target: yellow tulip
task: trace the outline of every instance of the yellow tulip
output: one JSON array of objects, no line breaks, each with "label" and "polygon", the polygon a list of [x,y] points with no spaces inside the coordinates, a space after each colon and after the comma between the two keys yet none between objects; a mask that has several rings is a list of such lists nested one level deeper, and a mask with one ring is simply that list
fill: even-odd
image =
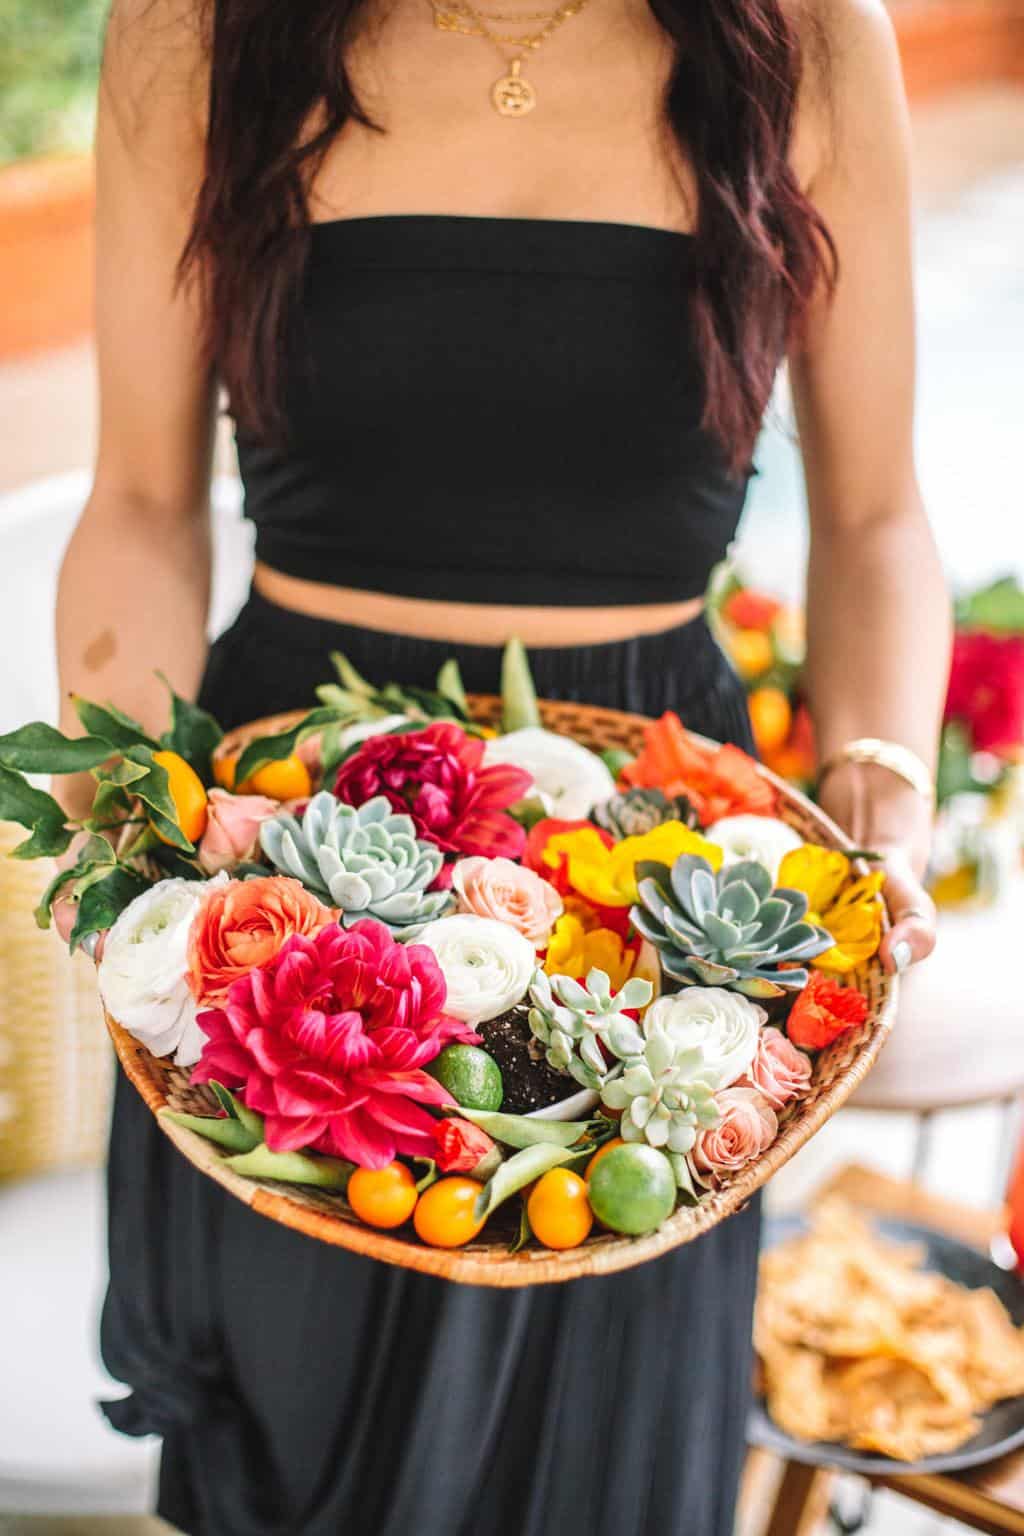
[{"label": "yellow tulip", "polygon": [[668,821],[639,836],[629,837],[608,848],[593,828],[584,828],[553,835],[544,847],[543,859],[555,869],[564,855],[568,859],[568,880],[580,895],[600,906],[623,907],[632,905],[637,899],[635,867],[639,861],[652,860],[671,866],[682,853],[701,855],[717,871],[723,859],[722,849],[678,821]]}]

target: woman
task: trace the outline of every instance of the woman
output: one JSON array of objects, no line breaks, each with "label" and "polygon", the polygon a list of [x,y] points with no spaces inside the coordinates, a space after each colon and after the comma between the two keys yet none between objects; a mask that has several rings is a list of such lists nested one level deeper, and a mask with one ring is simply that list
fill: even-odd
[{"label": "woman", "polygon": [[[695,728],[749,745],[742,694],[701,619],[701,592],[737,526],[756,435],[779,361],[788,352],[811,504],[810,687],[830,812],[889,859],[887,966],[902,967],[932,947],[932,907],[918,884],[929,832],[928,801],[913,784],[933,755],[948,645],[946,596],[916,487],[911,452],[913,361],[905,115],[891,30],[873,0],[840,0],[803,12],[768,0],[576,0],[511,0],[483,14],[464,0],[215,0],[117,0],[108,37],[98,126],[101,439],[94,491],[64,561],[58,610],[63,683],[159,722],[165,705],[155,668],[230,724],[308,701],[336,647],[372,679],[430,684],[443,657],[457,654],[469,689],[494,689],[501,643],[516,632],[530,648],[540,692],[655,713],[673,707]],[[334,1251],[259,1219],[202,1179],[171,1149],[122,1077],[118,1088],[110,1167],[111,1285],[102,1323],[105,1360],[132,1393],[107,1411],[119,1429],[164,1436],[159,1511],[194,1536],[549,1536],[571,1525],[597,1536],[724,1536],[731,1528],[748,1388],[758,1220],[755,1207],[676,1255],[617,1277],[510,1293],[460,1288]],[[236,624],[206,652],[209,538],[205,512],[218,381],[226,384],[258,546],[253,593]],[[866,764],[849,745],[868,736],[898,744]]]}]

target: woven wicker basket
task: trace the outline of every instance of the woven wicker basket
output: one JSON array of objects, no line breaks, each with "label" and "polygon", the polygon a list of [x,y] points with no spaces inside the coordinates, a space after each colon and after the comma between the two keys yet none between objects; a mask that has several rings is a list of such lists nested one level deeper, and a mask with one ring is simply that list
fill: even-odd
[{"label": "woven wicker basket", "polygon": [[[243,1178],[227,1168],[221,1155],[208,1140],[171,1122],[162,1111],[168,1109],[198,1114],[214,1113],[217,1105],[209,1089],[190,1085],[187,1073],[168,1060],[155,1058],[108,1016],[107,1024],[124,1069],[175,1145],[192,1163],[257,1212],[315,1238],[390,1263],[468,1284],[513,1287],[607,1274],[637,1265],[694,1239],[742,1207],[838,1109],[871,1069],[893,1024],[896,1008],[896,982],[874,959],[852,978],[869,998],[870,1010],[865,1024],[842,1035],[817,1058],[810,1095],[782,1114],[780,1134],[768,1151],[695,1208],[678,1210],[658,1231],[637,1239],[596,1231],[581,1247],[560,1254],[534,1246],[512,1255],[508,1249],[519,1223],[507,1207],[500,1208],[477,1240],[454,1252],[425,1246],[412,1234],[379,1232],[357,1221],[341,1195]],[[540,704],[544,725],[600,750],[615,746],[638,752],[646,720],[640,716],[577,704],[545,701]],[[805,839],[833,847],[850,847],[841,830],[803,797],[762,768],[779,793],[785,818]],[[292,715],[254,723],[226,737],[220,751],[236,751],[251,738],[284,728],[300,716]],[[490,695],[471,699],[473,717],[484,725],[498,722],[501,702]]]}]

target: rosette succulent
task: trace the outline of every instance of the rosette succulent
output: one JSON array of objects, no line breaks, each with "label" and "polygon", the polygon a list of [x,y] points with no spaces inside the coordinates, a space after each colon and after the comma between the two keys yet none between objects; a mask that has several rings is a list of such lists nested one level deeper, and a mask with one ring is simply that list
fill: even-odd
[{"label": "rosette succulent", "polygon": [[430,890],[442,867],[443,855],[436,846],[417,838],[411,816],[394,812],[385,796],[376,796],[357,807],[339,802],[326,790],[311,798],[301,819],[285,811],[260,826],[260,846],[275,868],[295,878],[324,901],[339,909],[345,927],[368,916],[383,922],[398,938],[414,938],[426,923],[440,916],[452,903],[450,892]]},{"label": "rosette succulent", "polygon": [[698,819],[693,807],[684,795],[668,796],[659,788],[632,788],[614,794],[593,808],[590,818],[617,841],[632,836],[640,836],[667,821],[680,821],[690,829],[699,827]]},{"label": "rosette succulent", "polygon": [[648,980],[634,976],[616,993],[612,992],[607,972],[593,967],[582,984],[567,975],[549,975],[537,969],[530,987],[531,1008],[528,1016],[532,1034],[544,1045],[547,1064],[572,1076],[582,1087],[598,1090],[618,1068],[616,1062],[642,1054],[645,1040],[638,1023],[625,1010],[643,1008],[650,1001],[653,989]]},{"label": "rosette succulent", "polygon": [[810,961],[831,947],[832,936],[823,928],[806,920],[809,899],[801,892],[782,887],[773,889],[771,876],[760,862],[745,860],[726,866],[716,874],[706,860],[696,855],[683,854],[671,866],[644,861],[637,866],[639,902],[631,910],[631,919],[638,932],[658,949],[664,972],[684,984],[727,988],[755,998],[771,998],[804,988],[809,975],[799,962]]},{"label": "rosette succulent", "polygon": [[645,1142],[674,1156],[673,1167],[679,1182],[685,1182],[685,1170],[681,1165],[694,1146],[699,1131],[717,1125],[718,1115],[714,1095],[718,1082],[713,1069],[706,1063],[700,1047],[681,1047],[666,1030],[656,1026],[647,1030],[642,1052],[628,1060],[621,1075],[605,1083],[601,1096],[606,1107],[621,1111],[620,1133],[626,1142]]}]

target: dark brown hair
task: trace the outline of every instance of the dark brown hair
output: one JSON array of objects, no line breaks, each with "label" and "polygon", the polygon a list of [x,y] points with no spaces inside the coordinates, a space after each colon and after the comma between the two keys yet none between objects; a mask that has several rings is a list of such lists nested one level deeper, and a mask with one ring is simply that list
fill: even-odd
[{"label": "dark brown hair", "polygon": [[[834,280],[835,252],[828,231],[795,179],[788,158],[802,74],[802,40],[779,0],[648,0],[654,14],[674,43],[675,62],[664,100],[666,122],[694,169],[698,208],[692,283],[693,321],[706,379],[704,425],[719,441],[736,471],[748,465],[778,364],[820,283]],[[201,278],[210,355],[228,388],[233,412],[246,431],[283,441],[287,434],[279,392],[279,365],[310,239],[305,191],[336,134],[353,117],[371,128],[344,67],[345,48],[367,0],[206,0],[211,76],[205,170],[179,276]]]}]

